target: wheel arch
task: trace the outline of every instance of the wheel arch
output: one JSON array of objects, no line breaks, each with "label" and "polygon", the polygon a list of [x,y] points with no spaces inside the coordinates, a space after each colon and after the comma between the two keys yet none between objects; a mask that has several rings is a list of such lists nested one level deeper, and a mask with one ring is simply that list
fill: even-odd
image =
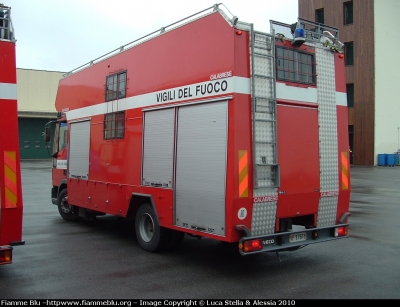
[{"label": "wheel arch", "polygon": [[67,188],[67,180],[68,179],[64,178],[59,182],[57,194],[57,198],[58,196],[62,190]]},{"label": "wheel arch", "polygon": [[127,213],[126,218],[130,220],[134,220],[137,212],[140,206],[144,204],[149,204],[153,209],[155,213],[157,220],[159,221],[158,213],[157,212],[153,199],[152,195],[148,194],[136,193],[132,193],[129,204],[128,212]]},{"label": "wheel arch", "polygon": [[51,199],[53,204],[56,205],[57,205],[57,200],[59,195],[62,190],[67,188],[67,180],[68,179],[64,178],[59,182],[60,183],[56,186],[53,185],[53,186],[51,190]]}]

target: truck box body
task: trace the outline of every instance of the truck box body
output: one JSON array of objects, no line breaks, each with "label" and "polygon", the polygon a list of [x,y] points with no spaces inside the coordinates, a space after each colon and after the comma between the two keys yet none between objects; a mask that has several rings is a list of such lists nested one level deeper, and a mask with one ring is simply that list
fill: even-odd
[{"label": "truck box body", "polygon": [[61,191],[67,188],[67,200],[73,214],[85,217],[85,212],[133,217],[145,202],[153,208],[158,227],[228,242],[238,242],[242,255],[263,251],[283,250],[338,238],[335,233],[340,226],[347,232],[350,189],[349,182],[346,88],[343,54],[319,42],[294,45],[292,39],[254,30],[252,25],[228,16],[216,5],[212,10],[167,31],[163,29],[151,37],[141,40],[67,74],[59,83],[56,105],[60,118],[56,131],[52,195],[53,203],[59,204]]},{"label": "truck box body", "polygon": [[20,168],[20,157],[18,127],[17,92],[16,64],[15,41],[11,20],[11,8],[5,6],[0,3],[0,103],[1,107],[0,118],[0,264],[8,264],[12,263],[12,259],[13,245],[25,244],[22,240],[22,223],[23,207]]}]

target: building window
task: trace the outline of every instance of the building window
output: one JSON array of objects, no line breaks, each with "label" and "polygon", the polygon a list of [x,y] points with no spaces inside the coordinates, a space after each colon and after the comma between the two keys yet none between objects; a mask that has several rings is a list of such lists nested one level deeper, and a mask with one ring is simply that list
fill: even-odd
[{"label": "building window", "polygon": [[278,46],[276,46],[276,60],[277,80],[282,80],[290,82],[315,85],[315,69],[314,54],[309,53],[295,49]]},{"label": "building window", "polygon": [[350,107],[354,107],[354,83],[348,83],[350,84],[346,84],[347,100],[347,106]]},{"label": "building window", "polygon": [[122,138],[124,137],[125,119],[125,111],[121,112],[117,112],[113,113],[105,114],[104,121],[104,139],[111,139]]},{"label": "building window", "polygon": [[351,1],[347,1],[349,2],[344,2],[343,6],[344,12],[344,23],[345,25],[352,24],[353,22],[353,2]]},{"label": "building window", "polygon": [[350,160],[350,164],[353,164],[353,159],[354,139],[354,127],[353,125],[349,125],[348,127],[349,143],[349,150]]},{"label": "building window", "polygon": [[124,98],[126,97],[126,71],[123,71],[106,77],[106,88],[105,101],[109,101]]},{"label": "building window", "polygon": [[345,58],[345,63],[348,67],[350,65],[354,65],[354,57],[353,42],[348,42],[344,44],[345,46],[344,50]]},{"label": "building window", "polygon": [[315,11],[315,20],[317,23],[324,24],[324,9],[322,8],[323,9],[319,9]]}]

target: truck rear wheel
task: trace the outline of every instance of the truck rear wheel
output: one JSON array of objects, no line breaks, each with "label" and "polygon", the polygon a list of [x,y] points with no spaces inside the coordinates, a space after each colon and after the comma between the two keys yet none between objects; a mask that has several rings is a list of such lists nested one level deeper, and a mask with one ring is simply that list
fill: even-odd
[{"label": "truck rear wheel", "polygon": [[58,209],[61,216],[64,220],[69,221],[76,221],[80,219],[79,215],[74,214],[72,210],[72,205],[68,204],[68,198],[67,189],[63,189],[59,194],[57,200]]},{"label": "truck rear wheel", "polygon": [[168,246],[170,241],[170,230],[159,226],[159,222],[154,210],[150,204],[142,204],[139,208],[135,218],[135,228],[137,239],[141,247],[145,250],[151,252],[157,252],[165,250]]}]

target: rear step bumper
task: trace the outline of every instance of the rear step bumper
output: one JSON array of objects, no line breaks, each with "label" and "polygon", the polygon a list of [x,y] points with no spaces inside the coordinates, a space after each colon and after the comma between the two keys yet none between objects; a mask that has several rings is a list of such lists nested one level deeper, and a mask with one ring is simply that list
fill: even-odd
[{"label": "rear step bumper", "polygon": [[[259,236],[252,236],[249,230],[243,225],[237,225],[235,229],[244,231],[246,235],[239,240],[239,252],[243,255],[247,255],[265,252],[272,252],[293,250],[312,244],[330,241],[350,237],[346,235],[337,236],[337,229],[348,227],[349,223],[343,223],[325,227],[304,229],[302,230],[277,233]],[[262,247],[258,250],[248,251],[244,251],[245,241],[261,240],[258,242]]]}]

